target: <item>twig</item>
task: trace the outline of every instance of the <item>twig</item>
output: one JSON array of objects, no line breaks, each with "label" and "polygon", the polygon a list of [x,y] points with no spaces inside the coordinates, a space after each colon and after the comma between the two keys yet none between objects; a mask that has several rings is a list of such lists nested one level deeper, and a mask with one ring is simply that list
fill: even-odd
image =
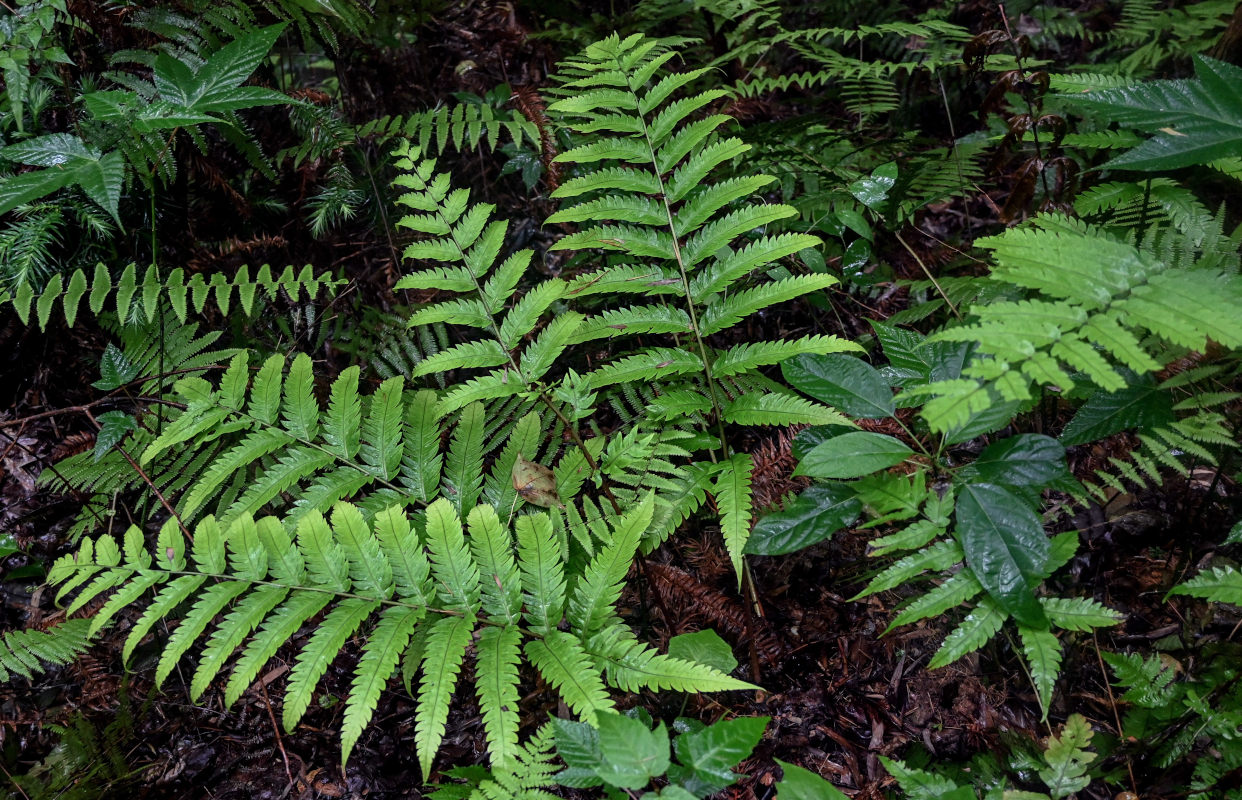
[{"label": "twig", "polygon": [[[1098,634],[1093,630],[1092,632],[1093,646],[1108,695],[1111,709],[1113,713],[1118,737],[1122,737],[1122,725],[1118,711],[1115,698],[1102,657],[1098,644]],[[1126,764],[1130,779],[1132,791],[1138,795],[1137,784],[1133,771],[1131,760],[1127,754]]]},{"label": "twig", "polygon": [[291,770],[289,760],[278,725],[273,712],[270,700],[266,691],[266,685],[264,681],[260,680],[259,687],[264,700],[266,710],[272,725],[276,742],[280,751],[290,786],[295,783]]},{"label": "twig", "polygon": [[[192,543],[193,537],[187,526],[163,494],[132,456],[118,443],[116,448],[128,462],[143,481],[151,490],[161,504],[177,522],[187,540]],[[91,422],[101,429],[102,427],[90,412],[85,411]]]},{"label": "twig", "polygon": [[962,316],[943,288],[920,257],[902,238],[900,234],[895,232],[894,235],[896,238],[913,258],[931,282],[956,318],[961,322]]}]

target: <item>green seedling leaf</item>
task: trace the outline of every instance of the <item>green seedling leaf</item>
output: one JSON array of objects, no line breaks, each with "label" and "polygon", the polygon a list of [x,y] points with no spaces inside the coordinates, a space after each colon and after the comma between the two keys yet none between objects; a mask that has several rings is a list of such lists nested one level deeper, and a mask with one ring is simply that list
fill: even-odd
[{"label": "green seedling leaf", "polygon": [[857,519],[862,507],[853,488],[844,484],[830,484],[822,486],[813,486],[806,489],[788,506],[782,510],[762,517],[752,530],[745,552],[757,555],[779,555],[794,552],[826,540],[839,530],[851,524]]},{"label": "green seedling leaf", "polygon": [[848,190],[857,200],[873,211],[878,210],[883,206],[888,197],[888,193],[896,182],[898,171],[896,162],[890,162],[876,168],[869,177],[860,178],[849,185]]},{"label": "green seedling leaf", "polygon": [[643,722],[620,714],[604,712],[598,714],[599,745],[603,760],[597,769],[597,774],[607,784],[618,788],[636,790],[645,787],[653,777],[662,775],[668,770],[670,762],[670,746],[667,730],[661,722],[654,730],[649,730]]},{"label": "green seedling leaf", "polygon": [[739,665],[731,646],[712,629],[707,629],[702,631],[678,635],[670,638],[667,652],[668,656],[713,667],[726,674],[730,673]]},{"label": "green seedling leaf", "polygon": [[1097,758],[1097,754],[1087,750],[1094,735],[1090,725],[1082,715],[1075,713],[1068,718],[1060,736],[1049,736],[1046,742],[1045,760],[1048,766],[1037,773],[1047,787],[1052,798],[1058,800],[1086,788],[1091,781],[1087,766]]},{"label": "green seedling leaf", "polygon": [[721,791],[735,782],[738,776],[731,771],[739,762],[749,757],[762,736],[770,717],[743,717],[718,722],[699,731],[684,733],[675,740],[674,746],[679,764],[669,768],[669,778],[697,797],[704,797]]},{"label": "green seedling leaf", "polygon": [[981,482],[1028,487],[1042,487],[1067,474],[1064,446],[1048,436],[1037,434],[1021,434],[995,442],[987,447],[971,466],[973,475]]},{"label": "green seedling leaf", "polygon": [[139,365],[132,363],[123,352],[113,344],[109,342],[101,359],[100,368],[101,378],[93,383],[92,387],[105,391],[111,391],[127,383],[135,378],[139,370]]},{"label": "green seedling leaf", "polygon": [[836,354],[826,355],[801,355],[782,363],[782,372],[786,380],[796,388],[816,399],[854,417],[865,418],[891,417],[895,411],[892,392],[888,384],[874,367],[856,357]]},{"label": "green seedling leaf", "polygon": [[955,535],[964,550],[966,562],[991,597],[1021,624],[1037,629],[1047,629],[1048,622],[1034,592],[1045,576],[1051,548],[1038,517],[1021,499],[1002,486],[975,482],[962,488],[957,497]]},{"label": "green seedling leaf", "polygon": [[110,411],[100,415],[97,419],[101,426],[96,438],[94,453],[94,460],[97,462],[122,440],[127,433],[136,429],[137,423],[131,415],[118,411]]},{"label": "green seedling leaf", "polygon": [[777,764],[783,769],[783,777],[777,785],[777,800],[848,800],[848,796],[820,776],[804,768],[776,759]]},{"label": "green seedling leaf", "polygon": [[794,474],[820,478],[841,479],[858,477],[885,469],[901,462],[914,453],[910,448],[892,436],[872,432],[856,431],[833,438],[814,447],[799,464]]}]

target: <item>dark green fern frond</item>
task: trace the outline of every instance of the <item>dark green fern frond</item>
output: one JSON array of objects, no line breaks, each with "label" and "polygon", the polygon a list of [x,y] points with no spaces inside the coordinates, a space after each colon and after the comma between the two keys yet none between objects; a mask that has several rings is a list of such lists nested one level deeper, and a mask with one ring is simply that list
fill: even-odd
[{"label": "dark green fern frond", "polygon": [[[687,337],[695,346],[646,348],[595,370],[585,377],[596,389],[673,376],[703,377],[711,419],[763,425],[762,404],[751,406],[745,418],[731,414],[712,364],[719,356],[706,346],[704,337],[731,327],[768,306],[826,288],[837,281],[823,274],[801,275],[774,282],[745,280],[767,265],[819,242],[815,237],[796,233],[778,233],[761,237],[752,234],[798,214],[792,206],[744,202],[775,179],[760,174],[713,181],[714,170],[748,151],[748,144],[718,132],[730,118],[708,111],[726,95],[721,89],[680,96],[705,71],[667,72],[664,67],[677,55],[666,43],[636,35],[623,39],[613,35],[562,65],[564,98],[550,105],[550,110],[572,120],[568,125],[586,138],[582,144],[557,156],[556,161],[581,165],[581,171],[552,194],[579,202],[554,214],[548,221],[583,223],[589,226],[556,242],[553,249],[592,249],[620,252],[628,264],[577,279],[586,288],[640,278],[642,268],[655,279],[634,281],[637,291],[681,295],[683,310],[640,305],[610,309],[582,324],[590,338],[634,332],[662,332]],[[788,350],[849,349],[852,344],[830,339],[787,342]],[[727,374],[741,375],[756,369],[764,359],[749,364],[739,355],[726,357]],[[787,408],[769,420],[773,425],[805,420]],[[808,413],[823,419],[826,408]]]},{"label": "dark green fern frond", "polygon": [[519,145],[541,146],[541,136],[538,126],[519,113],[496,109],[485,103],[459,103],[405,116],[379,118],[359,126],[356,134],[362,138],[374,137],[380,142],[398,138],[410,140],[418,151],[429,154],[443,154],[450,146],[457,151],[471,150],[483,147],[495,151],[504,139]]},{"label": "dark green fern frond", "polygon": [[62,665],[70,662],[87,649],[90,643],[88,634],[91,624],[87,619],[71,619],[45,630],[22,630],[5,632],[0,638],[0,683],[7,683],[16,675],[29,679],[47,669],[47,665]]},{"label": "dark green fern frond", "polygon": [[90,313],[97,315],[106,309],[115,312],[120,320],[155,321],[162,308],[170,308],[179,322],[186,322],[189,311],[201,314],[210,299],[226,315],[235,299],[247,316],[253,314],[260,290],[270,299],[283,292],[296,301],[303,290],[309,299],[314,299],[321,288],[334,288],[344,282],[323,274],[316,276],[308,264],[297,274],[291,266],[275,277],[268,265],[262,265],[252,279],[248,267],[242,266],[231,280],[219,272],[205,278],[200,272],[187,277],[183,269],[175,268],[164,278],[156,266],[148,266],[139,280],[137,268],[131,262],[115,280],[102,263],[97,265],[90,279],[83,270],[75,270],[67,279],[57,273],[39,293],[28,283],[20,284],[15,291],[0,291],[0,306],[11,303],[24,325],[29,323],[33,303],[36,320],[40,328],[45,328],[55,307],[61,305],[67,323],[72,326],[81,310],[81,301],[85,296]]}]

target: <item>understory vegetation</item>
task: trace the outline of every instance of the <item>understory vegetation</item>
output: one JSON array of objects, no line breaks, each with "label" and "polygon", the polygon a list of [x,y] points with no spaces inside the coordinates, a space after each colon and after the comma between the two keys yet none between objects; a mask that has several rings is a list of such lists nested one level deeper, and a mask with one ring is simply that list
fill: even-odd
[{"label": "understory vegetation", "polygon": [[12,797],[429,797],[445,800],[576,798],[1242,798],[1242,492],[1242,7],[1233,2],[946,0],[926,4],[693,0],[581,3],[173,0],[17,0],[0,6],[0,609],[0,766]]}]

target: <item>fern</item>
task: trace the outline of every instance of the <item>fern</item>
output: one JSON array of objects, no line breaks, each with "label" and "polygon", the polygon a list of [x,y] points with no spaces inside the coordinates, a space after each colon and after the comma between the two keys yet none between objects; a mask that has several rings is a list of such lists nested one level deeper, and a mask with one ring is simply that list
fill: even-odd
[{"label": "fern", "polygon": [[30,679],[45,670],[47,665],[61,665],[71,662],[90,645],[88,633],[90,621],[82,619],[71,619],[44,631],[6,631],[0,639],[0,683],[7,683],[15,674]]},{"label": "fern", "polygon": [[557,768],[554,755],[555,731],[550,722],[540,727],[528,742],[514,749],[512,759],[494,766],[482,776],[474,769],[466,768],[447,770],[447,775],[468,780],[468,787],[454,784],[441,787],[429,795],[433,800],[554,800],[556,795],[547,790],[557,785]]},{"label": "fern", "polygon": [[[224,699],[232,704],[258,675],[264,663],[315,613],[327,613],[293,663],[284,723],[290,730],[304,713],[315,685],[348,637],[367,631],[342,721],[342,763],[348,759],[412,636],[419,638],[422,677],[416,695],[418,718],[415,742],[424,775],[429,775],[445,729],[449,705],[470,643],[478,633],[476,683],[495,764],[513,766],[524,756],[516,744],[519,644],[532,664],[585,721],[613,705],[604,688],[605,675],[624,670],[610,681],[629,690],[667,687],[733,689],[749,687],[709,667],[661,655],[622,632],[613,605],[655,507],[650,497],[618,522],[597,558],[570,573],[544,513],[519,518],[516,533],[519,567],[513,561],[514,533],[503,527],[493,507],[480,505],[469,512],[470,547],[458,513],[444,497],[430,504],[414,526],[398,507],[386,507],[368,522],[359,507],[339,502],[328,520],[316,511],[285,521],[240,513],[225,527],[209,516],[197,523],[190,553],[176,524],[164,525],[151,552],[136,526],[126,532],[122,549],[109,537],[83,541],[77,552],[55,562],[48,581],[61,586],[60,597],[78,589],[68,613],[107,596],[88,624],[92,635],[108,626],[114,616],[148,590],[156,597],[126,639],[126,653],[146,637],[154,624],[188,602],[189,610],[164,647],[156,677],[161,684],[196,642],[206,641],[190,689],[195,699],[221,674],[230,655],[239,654],[228,680]],[[63,661],[69,654],[23,640],[24,652]],[[212,622],[231,603],[232,611]],[[558,629],[564,616],[569,630]]]},{"label": "fern", "polygon": [[[944,507],[929,503],[922,518],[908,525],[903,531],[875,540],[872,555],[886,555],[895,552],[912,551],[875,575],[858,598],[906,585],[921,577],[942,575],[937,586],[910,601],[890,623],[889,630],[948,612],[954,608],[974,601],[974,607],[948,635],[928,665],[930,669],[945,666],[986,645],[1002,628],[1011,614],[985,590],[971,566],[964,562],[965,553],[956,538],[945,538],[948,526]],[[1089,631],[1119,623],[1120,615],[1088,598],[1039,597],[1037,601],[1046,621],[1044,628],[1020,623],[1016,624],[1023,657],[1043,711],[1046,716],[1062,660],[1062,645],[1051,627],[1072,631]],[[1044,571],[1050,573],[1070,559],[1078,543],[1075,533],[1060,535],[1053,540],[1051,558]],[[908,501],[917,509],[921,498]]]},{"label": "fern", "polygon": [[420,152],[433,155],[445,153],[451,147],[459,152],[484,147],[489,150],[496,150],[504,138],[518,145],[541,146],[541,132],[537,125],[519,113],[498,110],[485,103],[464,102],[403,116],[381,118],[365,123],[356,129],[357,137],[374,138],[381,142],[393,139],[407,139]]},{"label": "fern", "polygon": [[123,320],[155,321],[164,305],[172,310],[178,320],[185,323],[190,310],[201,314],[211,299],[224,315],[228,313],[234,298],[246,315],[254,314],[256,297],[260,291],[273,299],[281,291],[296,301],[302,291],[312,300],[323,286],[330,289],[343,284],[342,280],[314,274],[309,264],[296,274],[291,266],[275,277],[267,265],[261,266],[253,278],[244,265],[231,280],[220,273],[213,273],[208,280],[199,272],[188,277],[182,268],[174,269],[164,278],[157,267],[149,266],[139,279],[137,268],[130,263],[114,281],[103,264],[98,264],[90,278],[81,270],[76,270],[66,279],[57,273],[38,293],[29,282],[21,283],[15,291],[0,292],[0,305],[11,304],[24,325],[31,321],[32,302],[38,328],[46,328],[54,308],[60,304],[68,326],[76,322],[84,296],[91,313],[97,315],[107,309]]},{"label": "fern", "polygon": [[982,356],[962,371],[964,378],[907,390],[906,397],[932,396],[921,412],[935,430],[946,431],[964,423],[970,413],[998,401],[1029,402],[1032,385],[1052,385],[1069,392],[1079,379],[1111,392],[1129,385],[1119,368],[1145,374],[1158,370],[1170,357],[1167,345],[1202,350],[1209,338],[1232,348],[1242,342],[1242,327],[1232,309],[1242,298],[1242,282],[1212,269],[1174,269],[1127,244],[1101,235],[1092,235],[1057,217],[1042,217],[1035,228],[1017,229],[979,243],[994,250],[998,261],[990,279],[1038,292],[1039,298],[1017,302],[998,302],[975,308],[976,322],[939,333],[931,340],[975,342]]}]

